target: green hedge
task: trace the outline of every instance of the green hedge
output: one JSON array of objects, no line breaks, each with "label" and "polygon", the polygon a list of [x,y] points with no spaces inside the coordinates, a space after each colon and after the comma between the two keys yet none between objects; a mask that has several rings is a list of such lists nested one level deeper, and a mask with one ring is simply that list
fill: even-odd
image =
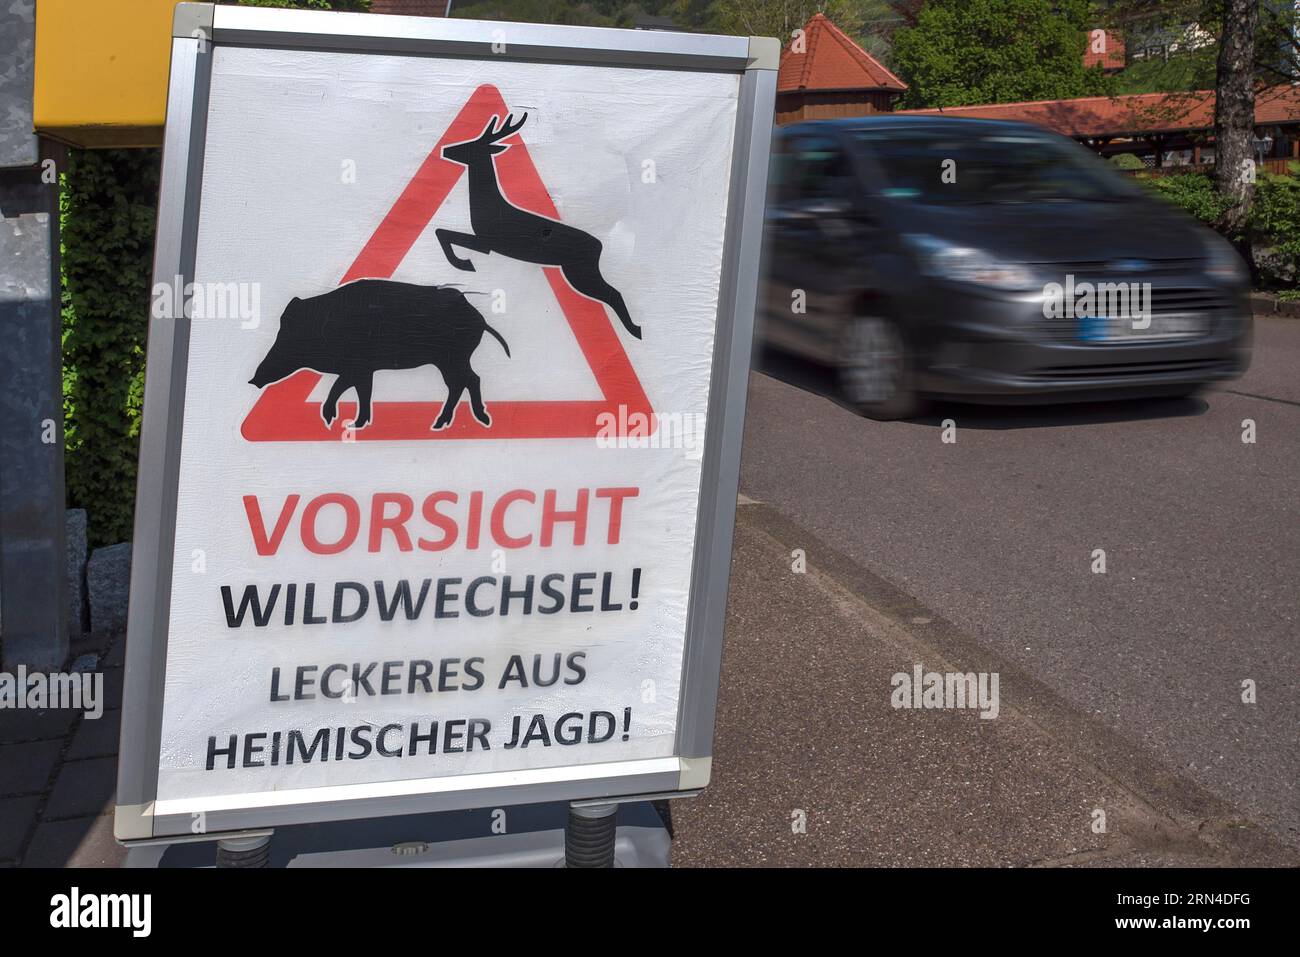
[{"label": "green hedge", "polygon": [[90,544],[94,546],[130,539],[131,534],[155,225],[159,167],[159,150],[73,150],[64,175],[60,199],[64,400],[67,498],[69,506],[87,509]]},{"label": "green hedge", "polygon": [[1139,179],[1161,196],[1207,225],[1213,225],[1223,213],[1225,205],[1217,193],[1210,175],[1202,173],[1189,173]]},{"label": "green hedge", "polygon": [[[1269,286],[1282,289],[1295,287],[1300,280],[1300,164],[1290,164],[1292,175],[1259,174],[1247,223],[1247,229],[1260,279]],[[1178,206],[1207,225],[1213,225],[1225,211],[1225,204],[1215,191],[1211,175],[1204,173],[1189,173],[1162,177],[1138,178],[1159,195]]]},{"label": "green hedge", "polygon": [[1110,157],[1110,162],[1114,164],[1117,168],[1124,170],[1141,170],[1145,169],[1145,165],[1139,157],[1131,153],[1121,153]]},{"label": "green hedge", "polygon": [[1292,293],[1300,283],[1300,164],[1288,164],[1293,175],[1260,174],[1249,218],[1256,259],[1264,275],[1273,285],[1291,287]]}]

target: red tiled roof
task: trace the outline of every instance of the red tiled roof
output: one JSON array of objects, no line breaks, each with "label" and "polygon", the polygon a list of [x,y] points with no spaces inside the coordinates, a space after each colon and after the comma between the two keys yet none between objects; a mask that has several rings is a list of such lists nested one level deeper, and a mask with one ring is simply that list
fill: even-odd
[{"label": "red tiled roof", "polygon": [[[1213,127],[1215,96],[1213,91],[1196,91],[1187,93],[1147,94],[1073,99],[895,111],[907,115],[930,115],[1029,122],[1071,137],[1136,134],[1208,129]],[[1283,84],[1256,93],[1255,120],[1257,125],[1300,122],[1300,87]]]},{"label": "red tiled roof", "polygon": [[902,92],[908,88],[905,84],[840,30],[821,13],[816,13],[803,28],[804,53],[792,53],[793,41],[782,53],[778,78],[778,92],[791,92],[802,90],[883,90]]},{"label": "red tiled roof", "polygon": [[446,11],[448,0],[372,0],[370,13],[397,15],[443,17]]},{"label": "red tiled roof", "polygon": [[1102,53],[1093,53],[1093,40],[1092,31],[1089,31],[1083,61],[1084,68],[1088,68],[1099,65],[1104,69],[1121,69],[1125,67],[1126,63],[1124,42],[1121,36],[1110,31],[1104,31],[1104,48]]}]

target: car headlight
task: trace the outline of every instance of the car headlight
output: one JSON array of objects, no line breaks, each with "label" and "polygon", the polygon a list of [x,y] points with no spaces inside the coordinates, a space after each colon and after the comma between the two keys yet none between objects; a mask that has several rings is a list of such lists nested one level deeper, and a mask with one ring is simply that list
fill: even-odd
[{"label": "car headlight", "polygon": [[1207,238],[1206,274],[1212,278],[1226,282],[1243,283],[1249,280],[1249,272],[1245,264],[1234,248],[1226,241],[1216,235]]},{"label": "car headlight", "polygon": [[1030,290],[1042,284],[1026,264],[1001,261],[981,250],[957,245],[928,235],[909,234],[905,237],[917,254],[923,272],[936,278],[1009,290]]}]

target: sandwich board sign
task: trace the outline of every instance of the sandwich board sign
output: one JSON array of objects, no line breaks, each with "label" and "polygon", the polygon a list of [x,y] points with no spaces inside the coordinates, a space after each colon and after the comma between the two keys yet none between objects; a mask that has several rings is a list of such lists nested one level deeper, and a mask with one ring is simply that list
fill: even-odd
[{"label": "sandwich board sign", "polygon": [[776,40],[182,4],[174,28],[137,497],[116,831],[123,842],[195,839],[308,822],[448,809],[698,791],[708,781],[778,51]]}]

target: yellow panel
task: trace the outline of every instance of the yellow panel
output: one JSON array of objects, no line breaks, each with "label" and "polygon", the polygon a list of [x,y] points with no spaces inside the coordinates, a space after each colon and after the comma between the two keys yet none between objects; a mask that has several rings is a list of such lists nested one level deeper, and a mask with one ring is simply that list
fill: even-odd
[{"label": "yellow panel", "polygon": [[161,144],[165,112],[173,13],[177,0],[37,0],[34,120],[36,131],[76,146],[95,147],[135,147]]}]

